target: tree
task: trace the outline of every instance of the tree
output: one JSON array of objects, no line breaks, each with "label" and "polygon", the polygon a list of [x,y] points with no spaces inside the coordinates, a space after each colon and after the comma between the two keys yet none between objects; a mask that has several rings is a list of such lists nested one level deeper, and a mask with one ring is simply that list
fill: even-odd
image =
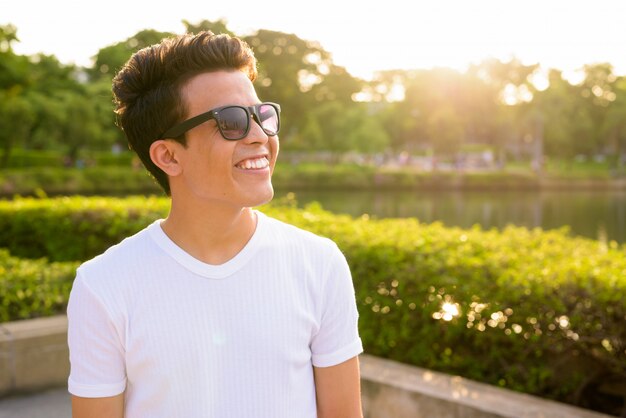
[{"label": "tree", "polygon": [[227,25],[227,21],[224,19],[220,19],[216,21],[203,20],[195,24],[191,23],[187,20],[182,21],[187,33],[198,33],[202,31],[209,31],[215,34],[227,34],[231,36],[236,36],[233,32],[228,29]]},{"label": "tree", "polygon": [[389,138],[379,120],[366,103],[343,104],[338,101],[329,101],[321,104],[306,114],[306,121],[298,144],[301,149],[329,151],[336,153],[342,153],[352,151],[370,154],[383,151],[389,146]]},{"label": "tree", "polygon": [[29,63],[26,57],[16,55],[13,51],[12,44],[18,40],[17,35],[17,29],[12,25],[0,26],[0,89],[8,89],[16,85],[22,85],[26,84],[29,67]]},{"label": "tree", "polygon": [[58,149],[64,140],[61,127],[65,119],[63,102],[56,96],[56,92],[51,92],[45,93],[35,90],[27,91],[26,98],[32,107],[34,120],[30,127],[28,134],[21,145],[26,149]]},{"label": "tree", "polygon": [[459,150],[463,140],[463,128],[460,122],[460,118],[452,106],[439,106],[436,110],[429,115],[426,128],[430,138],[430,142],[435,156],[448,156],[455,155]]},{"label": "tree", "polygon": [[344,102],[351,101],[351,95],[361,88],[344,69],[333,64],[330,54],[317,43],[304,40],[292,34],[266,30],[261,30],[243,39],[252,47],[259,62],[259,74],[256,86],[257,92],[262,99],[280,103],[283,109],[284,121],[281,131],[288,147],[290,137],[300,135],[306,120],[306,113],[323,102],[338,100]]},{"label": "tree", "polygon": [[141,31],[125,40],[100,49],[94,58],[94,64],[92,68],[88,70],[91,79],[96,80],[100,78],[111,80],[116,73],[127,62],[131,55],[141,49],[160,42],[163,38],[175,35],[170,32],[162,32],[150,29],[146,29]]},{"label": "tree", "polygon": [[379,153],[385,151],[389,148],[390,140],[388,135],[378,117],[367,104],[352,104],[348,112],[347,125],[349,131],[346,136],[349,143],[353,144],[353,149],[368,154]]},{"label": "tree", "polygon": [[602,128],[608,111],[616,97],[614,90],[614,86],[617,78],[613,72],[613,68],[611,64],[607,63],[599,63],[601,64],[585,65],[583,68],[585,75],[581,88],[581,93],[582,98],[581,107],[583,105],[593,127],[587,139],[589,146],[588,154],[605,152],[607,145],[606,136]]},{"label": "tree", "polygon": [[105,149],[110,150],[115,143],[120,146],[126,145],[127,141],[123,131],[116,126],[116,117],[114,112],[113,97],[111,89],[111,85],[109,81],[102,79],[98,81],[90,83],[86,86],[87,92],[87,97],[91,97],[91,106],[93,107],[95,122],[98,127],[98,136],[91,138],[87,141],[88,148]]},{"label": "tree", "polygon": [[62,91],[80,94],[82,87],[76,77],[76,67],[62,65],[55,57],[42,54],[36,54],[28,57],[15,55],[11,46],[12,42],[17,41],[16,30],[13,26],[0,27],[0,119],[1,123],[0,142],[2,146],[2,155],[0,162],[2,166],[7,166],[12,148],[16,146],[28,147],[32,145],[34,133],[39,131],[42,138],[46,138],[46,145],[50,145],[50,139],[54,138],[55,132],[58,128],[56,123],[62,112],[54,112],[60,107],[56,101],[44,99],[54,96],[55,92]]},{"label": "tree", "polygon": [[514,58],[505,62],[495,59],[488,59],[476,65],[471,65],[467,72],[467,76],[473,79],[482,81],[483,92],[480,96],[483,100],[481,105],[482,111],[477,117],[483,120],[483,127],[486,131],[482,135],[486,143],[490,144],[496,151],[502,161],[506,149],[517,149],[525,134],[525,121],[537,119],[531,113],[529,104],[534,98],[538,90],[532,81],[533,75],[540,71],[539,64],[525,65]]},{"label": "tree", "polygon": [[312,85],[306,93],[311,96],[315,102],[334,101],[338,101],[344,104],[349,104],[353,103],[353,96],[363,88],[363,82],[349,74],[345,68],[329,62],[328,67],[324,68],[324,77],[317,83]]},{"label": "tree", "polygon": [[485,60],[477,65],[470,66],[467,74],[471,74],[485,81],[487,84],[495,86],[501,94],[508,85],[519,87],[525,86],[529,89],[533,88],[529,77],[539,68],[538,64],[528,65],[522,64],[519,60],[514,58],[507,62],[503,62],[494,58]]},{"label": "tree", "polygon": [[0,52],[4,53],[7,52],[12,52],[12,43],[18,41],[17,32],[17,28],[13,25],[9,24],[7,25],[0,25]]},{"label": "tree", "polygon": [[97,122],[96,111],[91,101],[91,98],[86,95],[79,95],[68,92],[69,93],[60,93],[58,97],[62,103],[64,119],[60,125],[60,132],[63,138],[62,145],[70,163],[75,163],[78,159],[79,151],[85,147],[87,143],[91,143],[100,138],[101,128]]},{"label": "tree", "polygon": [[306,88],[304,73],[310,73],[309,79],[316,81],[316,77],[321,79],[322,75],[315,60],[322,60],[326,53],[319,48],[299,38],[295,35],[266,30],[259,30],[256,34],[246,37],[246,42],[252,47],[259,62],[259,72],[256,87],[259,96],[264,100],[279,102],[283,109],[284,122],[282,128],[282,137],[287,138],[302,127],[306,110],[309,106],[303,93]]},{"label": "tree", "polygon": [[451,144],[459,147],[465,138],[466,127],[470,124],[471,109],[479,102],[480,97],[473,97],[466,79],[458,72],[447,69],[433,69],[435,70],[397,71],[379,74],[380,84],[373,89],[388,101],[393,96],[393,92],[398,90],[398,86],[402,86],[403,99],[389,104],[384,113],[384,124],[392,138],[392,145],[395,151],[414,151],[419,149],[429,148],[439,153],[454,154],[457,150]]},{"label": "tree", "polygon": [[549,88],[536,94],[525,120],[529,132],[534,131],[537,118],[542,121],[543,129],[543,140],[545,144],[546,155],[564,158],[570,160],[577,154],[589,154],[595,148],[592,139],[594,135],[594,125],[589,113],[589,109],[581,92],[581,86],[575,86],[564,80],[560,71],[552,69],[549,73]]},{"label": "tree", "polygon": [[415,133],[418,125],[416,118],[420,116],[418,111],[406,99],[407,80],[410,72],[401,70],[377,71],[373,79],[363,84],[361,92],[363,99],[378,106],[380,110],[378,116],[383,127],[389,136],[390,148],[397,151],[405,150],[411,147],[410,144],[415,144],[420,135]]},{"label": "tree", "polygon": [[613,101],[608,107],[602,126],[601,132],[606,141],[607,151],[615,155],[615,168],[622,171],[625,163],[624,156],[626,153],[626,77],[619,77],[612,86],[612,90],[615,95]]},{"label": "tree", "polygon": [[51,93],[57,91],[73,91],[79,94],[84,94],[84,87],[85,83],[83,70],[72,64],[63,64],[53,55],[47,55],[39,53],[28,57],[29,65],[28,79],[27,83],[31,89],[39,91],[43,93]]},{"label": "tree", "polygon": [[1,149],[0,160],[0,167],[7,167],[11,151],[13,147],[24,141],[34,120],[34,115],[31,107],[28,101],[24,99],[19,88],[14,88],[10,90],[0,90],[0,127],[0,145]]}]

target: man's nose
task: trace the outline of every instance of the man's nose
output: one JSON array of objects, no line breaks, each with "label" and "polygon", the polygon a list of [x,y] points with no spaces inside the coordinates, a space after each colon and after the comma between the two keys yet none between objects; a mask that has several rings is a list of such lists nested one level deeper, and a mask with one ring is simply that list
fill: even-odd
[{"label": "man's nose", "polygon": [[269,140],[269,136],[265,133],[260,124],[255,116],[251,115],[251,119],[250,124],[251,123],[249,132],[243,140],[249,143],[254,143],[258,142],[263,143],[267,142]]}]

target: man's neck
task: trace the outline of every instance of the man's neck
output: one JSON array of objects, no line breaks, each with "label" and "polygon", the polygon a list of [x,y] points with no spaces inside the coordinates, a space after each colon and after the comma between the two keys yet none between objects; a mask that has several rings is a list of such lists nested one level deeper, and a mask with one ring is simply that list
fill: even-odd
[{"label": "man's neck", "polygon": [[255,212],[249,208],[237,208],[214,204],[209,204],[201,206],[193,205],[177,205],[173,200],[170,213],[161,226],[166,235],[180,247],[195,258],[206,263],[216,265],[222,264],[233,258],[243,249],[254,233],[257,221]]}]

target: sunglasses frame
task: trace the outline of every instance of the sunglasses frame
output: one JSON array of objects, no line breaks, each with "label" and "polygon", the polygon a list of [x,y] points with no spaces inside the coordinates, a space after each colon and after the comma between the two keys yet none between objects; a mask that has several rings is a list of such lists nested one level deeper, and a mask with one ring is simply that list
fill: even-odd
[{"label": "sunglasses frame", "polygon": [[[250,117],[259,125],[266,135],[271,136],[276,136],[280,129],[280,113],[281,109],[279,104],[271,102],[264,102],[252,106],[230,105],[219,107],[193,117],[178,124],[167,130],[161,137],[162,139],[171,138],[177,138],[193,128],[209,120],[214,119],[222,137],[226,140],[233,141],[239,140],[245,138],[249,133],[251,124]],[[244,110],[247,116],[247,124],[246,129],[242,136],[235,138],[227,138],[224,133],[221,126],[219,116],[222,111],[231,108],[239,108]],[[259,113],[260,107],[265,105],[271,106],[275,109],[277,117],[277,127],[275,132],[266,130],[262,125]]]}]

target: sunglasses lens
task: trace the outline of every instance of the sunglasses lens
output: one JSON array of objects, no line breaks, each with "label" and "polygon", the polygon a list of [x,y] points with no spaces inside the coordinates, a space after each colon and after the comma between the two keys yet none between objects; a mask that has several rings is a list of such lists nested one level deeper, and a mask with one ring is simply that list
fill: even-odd
[{"label": "sunglasses lens", "polygon": [[234,140],[243,138],[246,134],[248,130],[249,117],[244,109],[239,107],[229,107],[221,110],[218,119],[219,126],[224,138]]},{"label": "sunglasses lens", "polygon": [[261,125],[263,129],[267,135],[275,135],[278,133],[279,125],[279,119],[277,111],[275,107],[271,105],[267,104],[261,104],[258,108],[258,114],[260,119]]}]

